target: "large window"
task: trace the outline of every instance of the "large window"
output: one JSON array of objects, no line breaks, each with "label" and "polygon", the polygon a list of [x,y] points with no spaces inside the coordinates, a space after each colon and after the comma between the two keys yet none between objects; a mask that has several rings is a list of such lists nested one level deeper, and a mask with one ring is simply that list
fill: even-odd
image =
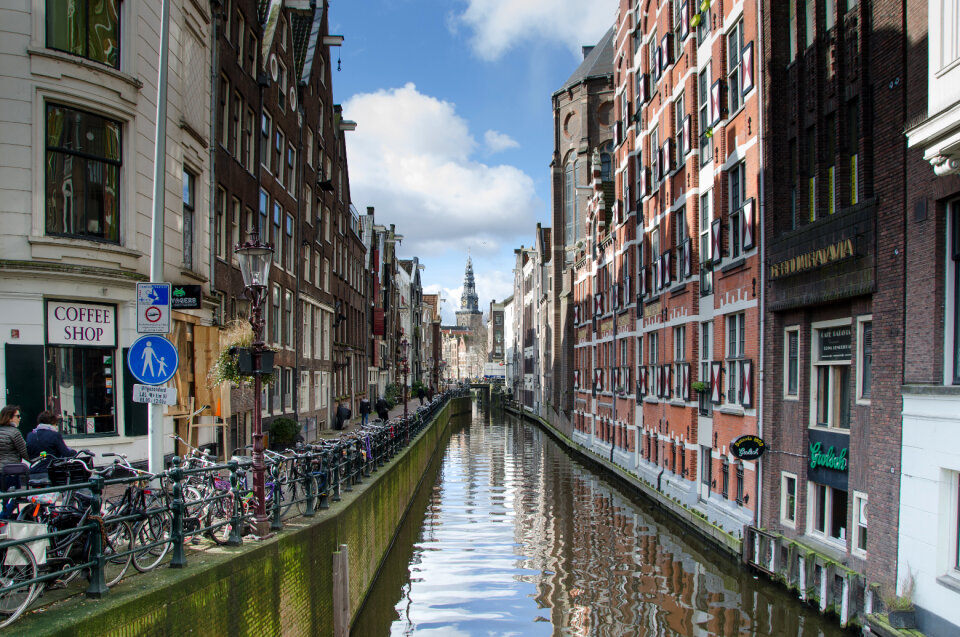
[{"label": "large window", "polygon": [[107,65],[117,70],[120,66],[120,0],[46,0],[46,47],[89,59]]},{"label": "large window", "polygon": [[701,415],[708,415],[712,414],[712,403],[710,393],[712,388],[710,386],[710,366],[712,358],[713,325],[712,321],[700,322],[700,339],[699,358],[700,366],[698,378],[700,382],[706,383],[708,390],[700,392],[698,398],[699,404],[699,408]]},{"label": "large window", "polygon": [[709,126],[710,74],[710,67],[708,66],[699,74],[698,83],[698,126],[699,138],[700,166],[704,165],[712,160],[712,150],[711,139],[707,134]]},{"label": "large window", "polygon": [[741,255],[743,247],[741,242],[743,218],[743,206],[746,200],[746,179],[747,179],[745,162],[740,162],[728,171],[729,195],[729,216],[728,227],[730,258],[737,258]]},{"label": "large window", "polygon": [[280,286],[275,284],[273,288],[272,301],[272,308],[270,324],[272,328],[271,341],[276,344],[281,343],[281,320],[280,316],[281,310],[281,295]]},{"label": "large window", "polygon": [[726,402],[730,404],[741,403],[743,387],[742,385],[745,350],[745,313],[736,313],[726,317],[726,370],[725,374],[727,383]]},{"label": "large window", "polygon": [[813,534],[822,536],[826,539],[844,542],[847,537],[847,517],[848,495],[846,491],[815,482],[808,482],[808,531]]},{"label": "large window", "polygon": [[677,165],[680,166],[683,162],[683,160],[686,155],[685,151],[686,145],[690,143],[690,140],[684,137],[685,132],[683,123],[686,116],[685,107],[685,93],[681,89],[674,103],[675,126],[676,136],[676,145]]},{"label": "large window", "polygon": [[565,222],[565,244],[571,247],[574,243],[575,227],[576,221],[575,217],[576,199],[576,193],[574,175],[574,166],[573,161],[569,161],[566,165],[564,175],[564,200]]},{"label": "large window", "polygon": [[780,521],[785,525],[795,529],[797,509],[797,476],[794,474],[783,472],[781,475]]},{"label": "large window", "polygon": [[867,513],[868,495],[854,490],[853,495],[853,525],[852,552],[865,558],[867,551],[868,526],[867,517]]},{"label": "large window", "polygon": [[799,393],[799,328],[793,328],[788,328],[785,332],[784,346],[785,350],[784,357],[784,397],[797,397]]},{"label": "large window", "polygon": [[115,373],[114,350],[101,348],[90,348],[46,346],[46,400],[60,420],[60,432],[65,435],[100,435],[116,433],[115,408]]},{"label": "large window", "polygon": [[45,227],[48,234],[77,236],[119,243],[121,143],[121,123],[92,114],[59,105],[48,104],[46,111],[46,142]]},{"label": "large window", "polygon": [[821,328],[814,331],[814,360],[812,379],[813,420],[812,425],[846,430],[850,429],[850,378],[851,328],[849,324]]},{"label": "large window", "polygon": [[191,270],[195,267],[193,258],[194,246],[195,204],[195,176],[190,172],[184,169],[182,179],[182,185],[183,189],[182,198],[183,209],[182,218],[183,223],[182,232],[182,256],[184,268]]},{"label": "large window", "polygon": [[858,318],[858,341],[857,384],[858,388],[857,397],[862,402],[869,402],[871,396],[872,374],[872,317]]},{"label": "large window", "polygon": [[729,111],[731,115],[737,111],[741,105],[741,58],[744,41],[744,27],[742,18],[727,34],[727,51],[728,62],[727,67]]}]

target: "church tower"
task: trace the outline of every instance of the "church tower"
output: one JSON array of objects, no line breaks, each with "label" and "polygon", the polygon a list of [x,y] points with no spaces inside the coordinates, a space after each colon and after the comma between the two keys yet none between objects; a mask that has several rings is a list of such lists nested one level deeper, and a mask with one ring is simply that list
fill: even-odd
[{"label": "church tower", "polygon": [[472,330],[478,329],[482,327],[482,313],[479,309],[471,258],[468,256],[466,267],[460,310],[456,312],[458,326],[468,327]]}]

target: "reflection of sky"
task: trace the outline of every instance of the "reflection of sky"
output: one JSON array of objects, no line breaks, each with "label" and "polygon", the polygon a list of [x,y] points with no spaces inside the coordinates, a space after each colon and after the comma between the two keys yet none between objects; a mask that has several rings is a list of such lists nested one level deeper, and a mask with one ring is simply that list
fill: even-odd
[{"label": "reflection of sky", "polygon": [[471,428],[452,436],[439,478],[432,490],[420,533],[407,566],[407,578],[395,607],[391,635],[485,636],[490,635],[732,635],[809,637],[840,634],[838,630],[779,589],[759,581],[662,520],[655,507],[638,505],[574,462],[537,429],[508,422],[483,426],[476,419]]}]

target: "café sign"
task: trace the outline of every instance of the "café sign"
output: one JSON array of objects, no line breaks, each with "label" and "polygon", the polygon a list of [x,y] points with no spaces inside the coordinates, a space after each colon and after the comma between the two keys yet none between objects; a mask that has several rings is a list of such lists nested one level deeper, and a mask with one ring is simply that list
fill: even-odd
[{"label": "caf\u00e9 sign", "polygon": [[765,450],[765,442],[759,436],[753,435],[745,435],[738,438],[731,443],[731,450],[735,457],[744,460],[755,460],[761,457]]},{"label": "caf\u00e9 sign", "polygon": [[826,265],[854,257],[855,253],[853,239],[843,239],[833,244],[770,265],[770,279],[772,280],[819,268]]},{"label": "caf\u00e9 sign", "polygon": [[116,348],[116,306],[111,305],[53,300],[46,300],[46,341],[48,345],[86,346],[110,348]]},{"label": "caf\u00e9 sign", "polygon": [[818,331],[819,335],[819,361],[833,361],[850,360],[851,356],[851,344],[852,330],[851,326],[847,325],[833,328],[822,329]]}]

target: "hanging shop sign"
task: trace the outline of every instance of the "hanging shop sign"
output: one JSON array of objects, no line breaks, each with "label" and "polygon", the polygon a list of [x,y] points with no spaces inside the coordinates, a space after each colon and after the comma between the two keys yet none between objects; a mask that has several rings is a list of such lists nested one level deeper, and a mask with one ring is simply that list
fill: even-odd
[{"label": "hanging shop sign", "polygon": [[46,300],[46,341],[48,345],[84,346],[111,348],[116,348],[116,307],[111,305],[53,300]]},{"label": "hanging shop sign", "polygon": [[815,429],[809,429],[808,477],[810,480],[836,488],[846,490],[848,481],[849,465],[849,435]]},{"label": "hanging shop sign", "polygon": [[765,442],[759,436],[753,435],[745,435],[738,438],[732,442],[730,448],[735,457],[744,460],[755,460],[761,457],[765,450]]},{"label": "hanging shop sign", "polygon": [[850,360],[851,356],[851,343],[852,329],[850,325],[836,327],[818,330],[819,338],[819,361],[827,361]]},{"label": "hanging shop sign", "polygon": [[177,310],[186,309],[201,309],[202,297],[202,286],[198,285],[173,285],[171,293],[172,308]]},{"label": "hanging shop sign", "polygon": [[770,279],[773,280],[811,270],[830,264],[854,257],[856,253],[853,239],[848,238],[818,249],[770,265]]}]

